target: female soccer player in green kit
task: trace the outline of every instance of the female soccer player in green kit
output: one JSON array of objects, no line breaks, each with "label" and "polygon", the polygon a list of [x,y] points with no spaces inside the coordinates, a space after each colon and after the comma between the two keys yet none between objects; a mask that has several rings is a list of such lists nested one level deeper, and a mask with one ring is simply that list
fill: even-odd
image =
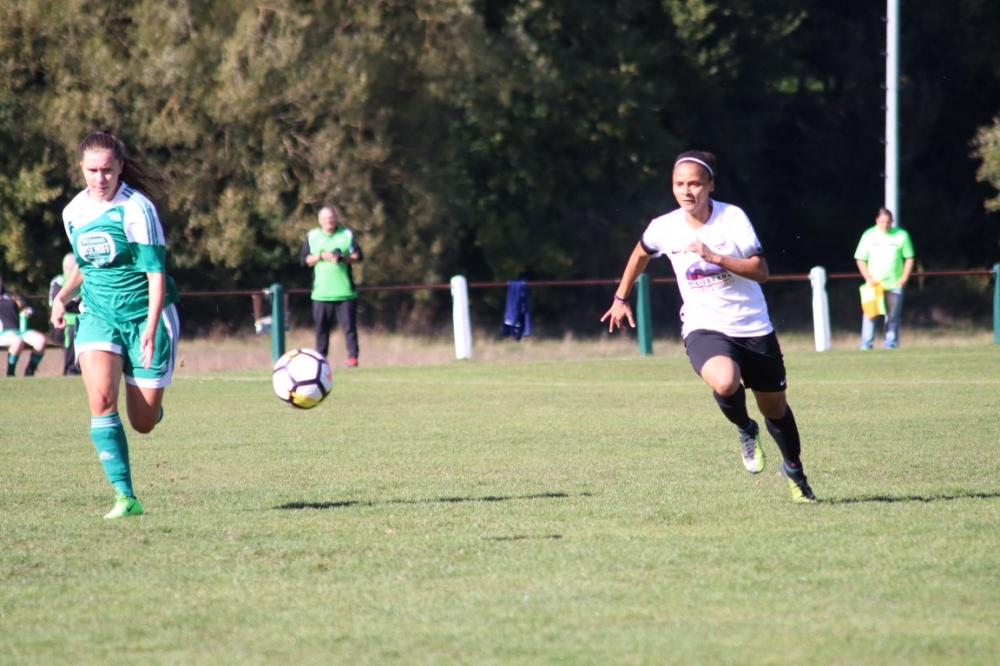
[{"label": "female soccer player in green kit", "polygon": [[53,300],[51,316],[53,327],[64,328],[65,304],[80,286],[83,305],[77,324],[76,350],[91,412],[90,434],[105,472],[116,493],[115,504],[105,518],[115,519],[144,513],[133,491],[127,438],[118,410],[119,387],[125,377],[127,416],[132,427],[140,433],[150,433],[162,417],[163,389],[171,383],[179,334],[176,287],[165,271],[165,239],[157,211],[150,198],[162,193],[164,180],[147,166],[127,156],[124,144],[108,131],[99,131],[87,136],[79,146],[80,165],[87,185],[63,210],[63,219],[79,268],[66,277],[65,284]]}]

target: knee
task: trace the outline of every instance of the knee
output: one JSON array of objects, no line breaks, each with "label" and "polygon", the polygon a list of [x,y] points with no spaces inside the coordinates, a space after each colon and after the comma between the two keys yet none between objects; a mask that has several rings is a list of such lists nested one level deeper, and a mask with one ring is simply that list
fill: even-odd
[{"label": "knee", "polygon": [[704,380],[714,392],[721,396],[726,397],[731,396],[739,390],[741,382],[739,377],[727,376],[720,376],[716,375],[703,377]]},{"label": "knee", "polygon": [[88,400],[92,415],[102,415],[117,411],[117,400],[118,396],[112,387],[88,389]]},{"label": "knee", "polygon": [[780,399],[771,399],[764,401],[758,399],[757,405],[762,415],[767,419],[774,421],[784,418],[787,412],[787,402],[782,398]]}]

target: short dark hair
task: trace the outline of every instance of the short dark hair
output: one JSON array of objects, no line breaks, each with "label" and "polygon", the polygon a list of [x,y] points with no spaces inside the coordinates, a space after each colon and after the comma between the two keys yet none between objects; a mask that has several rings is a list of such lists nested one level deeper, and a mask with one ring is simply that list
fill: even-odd
[{"label": "short dark hair", "polygon": [[686,161],[692,161],[708,165],[709,177],[714,180],[716,165],[716,159],[715,155],[707,151],[693,150],[689,150],[679,154],[675,160],[675,167],[679,162]]}]

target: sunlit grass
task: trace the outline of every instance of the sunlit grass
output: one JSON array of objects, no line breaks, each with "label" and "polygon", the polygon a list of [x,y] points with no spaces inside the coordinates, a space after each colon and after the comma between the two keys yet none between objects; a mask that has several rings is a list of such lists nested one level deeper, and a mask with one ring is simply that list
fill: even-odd
[{"label": "sunlit grass", "polygon": [[[734,434],[680,352],[657,340],[654,357],[640,358],[630,343],[611,355],[597,344],[581,358],[452,361],[406,366],[367,364],[356,370],[339,369],[332,398],[312,411],[293,411],[270,394],[268,345],[252,348],[253,368],[199,372],[183,367],[166,397],[167,419],[150,436],[131,435],[136,486],[147,515],[112,523],[101,520],[112,499],[87,435],[86,404],[78,378],[0,379],[0,452],[5,460],[0,501],[0,664],[126,663],[565,664],[982,664],[1000,655],[995,617],[1000,616],[1000,533],[996,530],[1000,491],[997,348],[990,344],[908,347],[892,352],[838,349],[819,355],[794,336],[786,346],[791,400],[803,433],[805,465],[821,503],[806,507],[790,503],[772,440],[764,438],[769,468],[756,478],[742,471]],[[509,350],[525,354],[570,347],[573,341],[540,341]],[[189,344],[190,359],[220,343]]]}]

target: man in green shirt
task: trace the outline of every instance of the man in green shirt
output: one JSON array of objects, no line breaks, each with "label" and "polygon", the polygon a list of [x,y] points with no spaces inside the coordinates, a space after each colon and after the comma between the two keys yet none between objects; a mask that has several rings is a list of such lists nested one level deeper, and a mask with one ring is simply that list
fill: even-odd
[{"label": "man in green shirt", "polygon": [[[892,212],[881,207],[876,218],[876,225],[863,233],[854,256],[859,270],[868,285],[880,284],[884,292],[886,310],[884,348],[889,349],[897,348],[899,344],[898,336],[904,288],[910,276],[914,261],[914,251],[910,236],[905,230],[892,226]],[[871,349],[874,343],[875,331],[875,318],[862,317],[861,350]]]},{"label": "man in green shirt", "polygon": [[308,232],[300,254],[300,264],[312,268],[314,273],[311,296],[316,330],[315,349],[327,357],[329,342],[329,334],[336,320],[344,330],[348,367],[357,367],[359,351],[356,326],[357,304],[357,294],[352,275],[352,265],[363,260],[362,250],[356,241],[353,231],[342,224],[342,213],[334,206],[324,206],[318,214],[319,226]]}]

